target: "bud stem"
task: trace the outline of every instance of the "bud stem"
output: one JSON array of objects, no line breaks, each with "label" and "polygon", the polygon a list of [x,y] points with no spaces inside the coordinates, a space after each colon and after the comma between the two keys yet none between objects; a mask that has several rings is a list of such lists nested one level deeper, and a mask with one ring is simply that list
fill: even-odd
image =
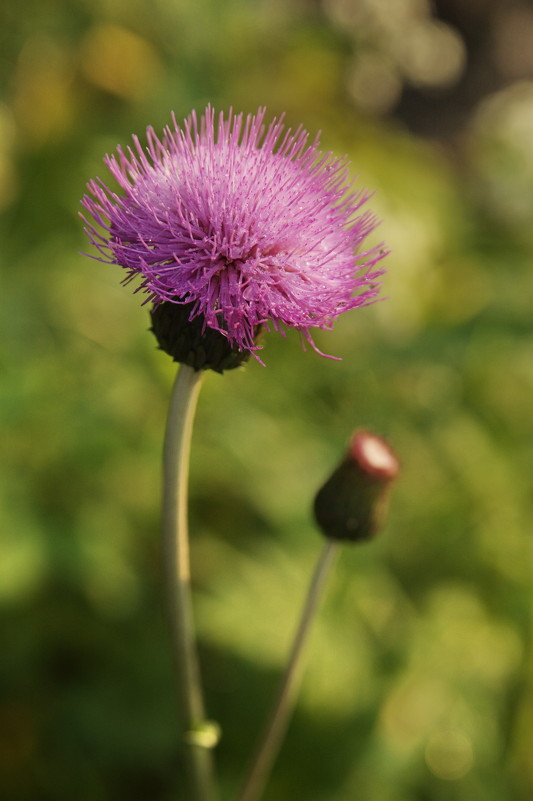
[{"label": "bud stem", "polygon": [[196,372],[191,367],[181,365],[173,387],[166,426],[163,459],[163,555],[172,646],[177,675],[178,697],[181,713],[182,738],[190,780],[190,801],[214,801],[216,796],[211,750],[194,734],[206,728],[204,705],[196,647],[190,583],[187,503],[190,448],[193,423],[203,372]]},{"label": "bud stem", "polygon": [[302,655],[328,573],[339,548],[339,543],[333,540],[327,540],[323,547],[313,573],[300,619],[274,704],[242,789],[237,801],[258,801],[262,794],[267,780],[278,753],[294,707],[303,672],[303,664]]}]

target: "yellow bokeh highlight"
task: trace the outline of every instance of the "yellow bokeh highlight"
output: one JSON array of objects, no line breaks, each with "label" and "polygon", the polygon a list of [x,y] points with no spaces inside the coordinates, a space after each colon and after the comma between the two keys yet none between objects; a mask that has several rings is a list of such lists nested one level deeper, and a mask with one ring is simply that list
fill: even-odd
[{"label": "yellow bokeh highlight", "polygon": [[19,136],[27,144],[38,147],[48,142],[63,138],[69,130],[74,116],[75,98],[72,86],[74,75],[74,66],[68,51],[48,35],[37,33],[28,39],[20,51],[14,81],[14,91],[13,110]]},{"label": "yellow bokeh highlight", "polygon": [[132,100],[144,98],[160,74],[161,66],[157,53],[147,40],[127,29],[113,24],[100,24],[88,30],[81,44],[80,64],[82,72],[88,81],[98,88],[125,99]]},{"label": "yellow bokeh highlight", "polygon": [[458,780],[469,772],[474,762],[474,755],[471,740],[460,731],[440,731],[435,733],[429,738],[425,750],[425,761],[431,772],[439,778],[446,780]]}]

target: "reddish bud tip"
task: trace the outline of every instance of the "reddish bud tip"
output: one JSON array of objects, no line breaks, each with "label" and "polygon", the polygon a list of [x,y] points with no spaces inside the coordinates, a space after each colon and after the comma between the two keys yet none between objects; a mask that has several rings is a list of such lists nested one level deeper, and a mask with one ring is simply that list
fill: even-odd
[{"label": "reddish bud tip", "polygon": [[386,480],[393,480],[399,472],[399,462],[391,447],[381,438],[363,430],[358,430],[353,434],[349,445],[348,456],[365,472],[372,476]]}]

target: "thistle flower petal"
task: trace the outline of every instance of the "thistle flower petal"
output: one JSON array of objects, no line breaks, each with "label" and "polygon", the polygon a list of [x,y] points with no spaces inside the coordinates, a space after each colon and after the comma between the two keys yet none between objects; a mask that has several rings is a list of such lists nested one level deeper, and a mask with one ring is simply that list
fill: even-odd
[{"label": "thistle flower petal", "polygon": [[252,115],[218,114],[209,105],[199,120],[194,111],[180,128],[174,116],[160,138],[148,127],[145,148],[134,135],[132,145],[104,158],[107,168],[120,187],[119,195],[98,178],[90,181],[82,204],[86,211],[86,233],[104,261],[121,266],[126,272],[125,283],[138,277],[137,291],[146,292],[148,301],[188,304],[191,320],[200,316],[204,325],[224,335],[232,346],[253,352],[259,348],[254,339],[258,325],[284,332],[285,328],[295,328],[313,345],[310,328],[330,329],[339,314],[374,301],[378,294],[382,259],[387,251],[382,245],[361,252],[364,241],[377,224],[375,216],[364,208],[370,196],[366,191],[355,192],[349,180],[348,161],[320,152],[318,136],[311,144],[305,129],[287,130],[282,118],[265,125],[265,108]]}]

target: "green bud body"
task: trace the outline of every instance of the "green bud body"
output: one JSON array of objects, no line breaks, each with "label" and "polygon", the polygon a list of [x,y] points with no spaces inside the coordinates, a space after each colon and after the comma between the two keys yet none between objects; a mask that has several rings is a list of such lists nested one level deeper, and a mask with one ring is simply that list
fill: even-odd
[{"label": "green bud body", "polygon": [[356,542],[368,540],[374,536],[382,526],[386,518],[391,483],[398,473],[399,467],[397,459],[391,449],[382,439],[363,431],[355,432],[350,442],[348,452],[341,464],[317,493],[314,504],[315,519],[327,538]]}]

